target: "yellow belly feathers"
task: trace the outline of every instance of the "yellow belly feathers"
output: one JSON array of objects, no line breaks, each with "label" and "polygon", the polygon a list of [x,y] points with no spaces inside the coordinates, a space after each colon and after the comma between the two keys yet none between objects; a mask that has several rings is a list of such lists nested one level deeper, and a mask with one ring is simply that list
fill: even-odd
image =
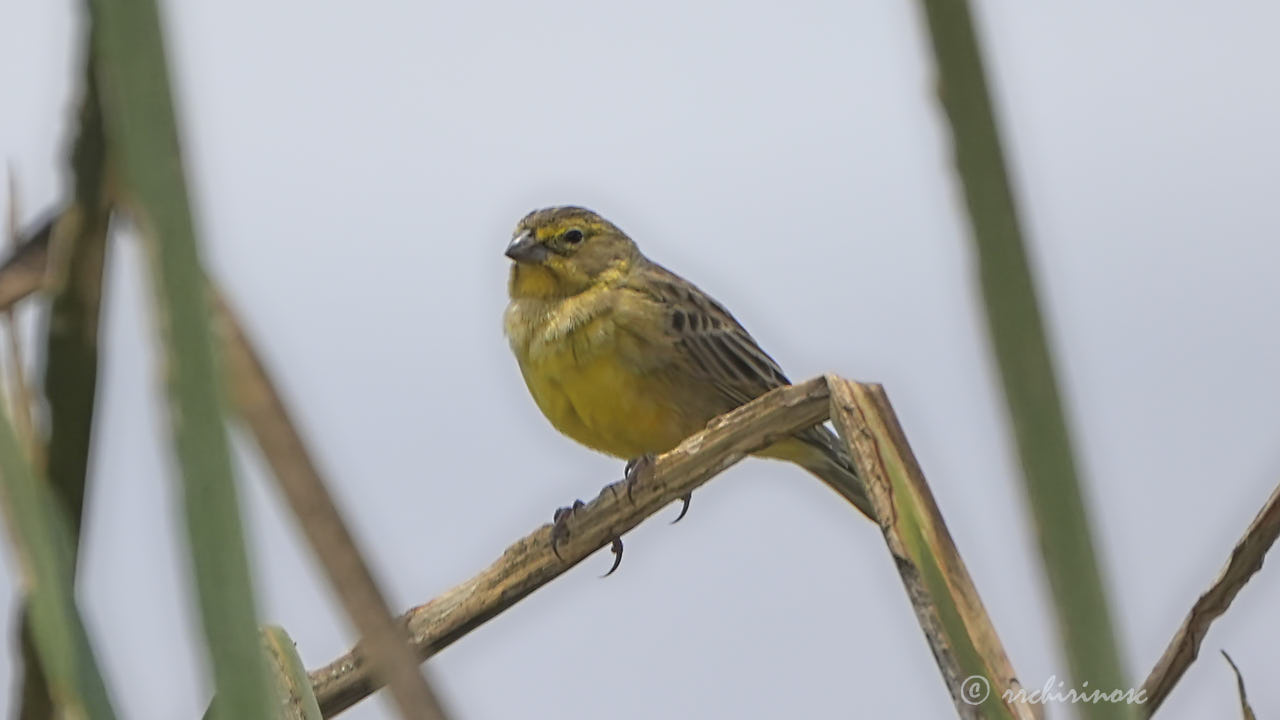
[{"label": "yellow belly feathers", "polygon": [[603,293],[617,292],[600,288],[566,300],[523,299],[512,302],[504,319],[505,329],[527,385],[540,410],[558,430],[586,446],[627,460],[647,453],[665,452],[702,426],[707,419],[690,419],[662,398],[672,396],[664,373],[649,366],[641,339],[619,327]]}]

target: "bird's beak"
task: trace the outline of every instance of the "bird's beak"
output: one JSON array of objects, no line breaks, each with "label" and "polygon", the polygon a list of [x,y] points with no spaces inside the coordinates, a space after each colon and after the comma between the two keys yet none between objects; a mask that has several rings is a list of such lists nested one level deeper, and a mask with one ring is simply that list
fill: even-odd
[{"label": "bird's beak", "polygon": [[548,253],[547,249],[543,244],[539,243],[530,231],[526,230],[513,237],[504,254],[513,261],[528,263],[537,263],[542,261],[546,258]]}]

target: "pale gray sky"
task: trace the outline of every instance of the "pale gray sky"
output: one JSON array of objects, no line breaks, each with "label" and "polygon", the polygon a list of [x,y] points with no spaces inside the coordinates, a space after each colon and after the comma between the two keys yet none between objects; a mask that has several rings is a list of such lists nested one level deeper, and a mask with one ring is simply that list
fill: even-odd
[{"label": "pale gray sky", "polygon": [[[468,577],[561,506],[619,477],[622,465],[557,436],[529,400],[500,332],[507,263],[501,254],[515,220],[539,205],[585,203],[618,222],[650,254],[725,302],[795,379],[828,371],[884,382],[1023,684],[1033,688],[1066,671],[1055,641],[989,354],[920,17],[904,2],[697,3],[357,3],[165,2],[193,189],[210,270],[233,294],[319,455],[396,608],[405,609]],[[1168,1],[1037,3],[989,0],[977,6],[1107,573],[1127,667],[1138,683],[1280,476],[1280,342],[1275,331],[1280,263],[1280,88],[1277,4]],[[783,464],[748,460],[697,493],[689,516],[675,528],[656,518],[628,536],[624,566],[606,581],[607,553],[594,558],[430,661],[431,673],[458,719],[951,717],[951,704],[878,533],[805,473]],[[141,252],[126,238],[112,249],[102,406],[80,599],[118,707],[129,718],[196,718],[207,702],[177,521]],[[20,177],[27,216],[57,199],[73,93],[76,3],[0,1],[0,153]],[[251,450],[240,458],[263,620],[285,626],[311,668],[345,651],[353,634]],[[1277,708],[1279,570],[1268,565],[1209,635],[1204,652],[1161,713],[1169,719],[1229,716],[1236,708],[1234,680],[1216,650],[1233,653],[1261,715]],[[13,635],[15,568],[0,559],[0,635]],[[357,706],[346,718],[390,718],[390,705],[380,698]],[[12,654],[0,655],[0,695],[8,699]]]}]

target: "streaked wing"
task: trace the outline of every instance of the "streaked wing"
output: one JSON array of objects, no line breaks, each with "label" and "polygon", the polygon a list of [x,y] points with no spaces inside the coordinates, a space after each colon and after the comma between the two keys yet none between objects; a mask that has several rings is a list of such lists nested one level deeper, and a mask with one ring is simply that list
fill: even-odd
[{"label": "streaked wing", "polygon": [[632,287],[646,294],[661,306],[665,314],[664,329],[672,341],[677,352],[693,373],[720,392],[732,407],[744,404],[770,390],[791,383],[776,362],[764,352],[750,335],[725,308],[693,285],[658,265],[650,263],[642,270],[641,281]]},{"label": "streaked wing", "polygon": [[[628,285],[628,289],[646,296],[647,302],[657,306],[662,316],[661,327],[674,354],[667,359],[675,363],[681,373],[688,373],[694,382],[714,391],[717,401],[712,414],[718,414],[746,403],[773,389],[790,383],[778,364],[767,354],[725,308],[687,281],[655,264],[647,263]],[[796,438],[818,449],[825,456],[854,476],[851,463],[834,434],[823,425],[817,425],[796,434]],[[871,514],[865,501],[858,506],[864,513]],[[821,477],[828,479],[822,472],[814,471]]]}]

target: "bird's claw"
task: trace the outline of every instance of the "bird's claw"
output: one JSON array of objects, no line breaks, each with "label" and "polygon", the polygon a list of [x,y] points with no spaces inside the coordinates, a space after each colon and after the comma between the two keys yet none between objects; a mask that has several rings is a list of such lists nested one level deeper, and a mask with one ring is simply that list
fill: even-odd
[{"label": "bird's claw", "polygon": [[[550,543],[553,554],[561,563],[566,562],[559,552],[559,544],[568,539],[570,533],[568,525],[569,518],[579,509],[586,505],[580,500],[575,500],[571,506],[558,508],[553,515],[553,523],[550,533]],[[620,537],[615,537],[611,543],[610,549],[614,556],[613,565],[602,577],[607,577],[615,572],[620,565],[623,553],[623,544]]]},{"label": "bird's claw", "polygon": [[569,537],[568,520],[576,510],[584,506],[582,500],[575,500],[571,506],[558,508],[553,515],[553,523],[550,535],[550,544],[554,555],[559,561],[564,562],[563,557],[559,554],[558,545]]},{"label": "bird's claw", "polygon": [[624,479],[626,486],[628,500],[634,504],[632,493],[633,487],[652,472],[655,456],[650,452],[629,460],[626,464],[624,471]]},{"label": "bird's claw", "polygon": [[614,573],[621,564],[623,553],[623,544],[620,537],[615,537],[611,543],[610,549],[614,556],[614,560],[610,570],[600,577],[606,578]]},{"label": "bird's claw", "polygon": [[691,501],[691,493],[688,493],[680,498],[683,504],[682,508],[678,516],[670,524],[674,525],[684,518],[689,509]]}]

